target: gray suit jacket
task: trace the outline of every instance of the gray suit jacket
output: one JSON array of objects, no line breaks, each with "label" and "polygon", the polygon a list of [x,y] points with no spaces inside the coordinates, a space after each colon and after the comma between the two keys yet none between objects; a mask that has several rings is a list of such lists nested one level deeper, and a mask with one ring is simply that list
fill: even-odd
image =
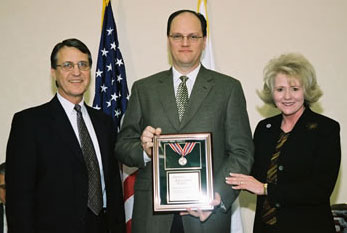
[{"label": "gray suit jacket", "polygon": [[150,162],[145,165],[143,158],[143,152],[140,141],[140,137],[146,126],[158,127],[162,128],[162,134],[177,133],[211,132],[213,145],[214,190],[221,194],[222,200],[228,211],[216,211],[205,223],[200,223],[199,219],[191,216],[183,216],[184,231],[189,233],[200,232],[216,232],[221,233],[230,232],[230,206],[238,195],[237,191],[231,189],[231,187],[225,184],[225,178],[231,172],[249,174],[253,161],[253,144],[246,107],[245,100],[240,82],[233,78],[201,67],[189,99],[189,105],[181,122],[179,122],[171,70],[164,71],[135,82],[132,88],[132,92],[123,124],[116,143],[116,155],[120,161],[129,166],[140,168],[136,179],[134,207],[132,222],[132,229],[134,233],[169,233],[173,215],[169,213],[153,213],[152,192],[152,167]]}]

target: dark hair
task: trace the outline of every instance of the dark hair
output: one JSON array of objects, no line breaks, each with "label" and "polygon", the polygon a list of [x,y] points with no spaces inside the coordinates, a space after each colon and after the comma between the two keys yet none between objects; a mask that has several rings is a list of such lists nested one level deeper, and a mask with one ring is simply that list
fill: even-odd
[{"label": "dark hair", "polygon": [[57,55],[60,50],[61,49],[66,46],[67,47],[73,47],[77,49],[83,53],[88,55],[88,61],[90,66],[92,66],[92,59],[91,54],[88,48],[84,43],[77,39],[73,38],[69,39],[67,39],[55,45],[51,54],[50,60],[51,62],[51,68],[56,69],[57,65]]},{"label": "dark hair", "polygon": [[207,22],[204,16],[201,14],[191,10],[180,10],[171,14],[168,19],[167,30],[167,36],[169,36],[171,27],[171,24],[174,18],[182,13],[188,12],[194,15],[200,20],[202,32],[203,33],[203,37],[206,37],[207,33]]},{"label": "dark hair", "polygon": [[1,163],[0,166],[0,174],[5,174],[5,162],[3,163]]}]

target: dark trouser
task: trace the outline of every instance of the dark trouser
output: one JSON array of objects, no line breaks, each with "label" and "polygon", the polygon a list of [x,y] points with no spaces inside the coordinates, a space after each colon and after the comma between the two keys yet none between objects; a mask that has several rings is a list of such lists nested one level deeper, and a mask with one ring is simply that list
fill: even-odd
[{"label": "dark trouser", "polygon": [[182,218],[177,212],[176,214],[175,212],[174,217],[171,227],[170,233],[184,233],[183,222],[182,223]]},{"label": "dark trouser", "polygon": [[107,216],[106,209],[101,210],[101,212],[98,216],[93,213],[89,208],[87,208],[86,221],[86,233],[106,233],[108,232],[107,227]]}]

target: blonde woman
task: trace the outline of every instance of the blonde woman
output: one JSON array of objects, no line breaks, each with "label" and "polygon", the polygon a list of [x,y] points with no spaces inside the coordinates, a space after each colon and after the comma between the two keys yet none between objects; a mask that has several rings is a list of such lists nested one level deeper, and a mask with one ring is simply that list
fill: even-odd
[{"label": "blonde woman", "polygon": [[260,121],[256,128],[254,135],[255,153],[255,161],[252,171],[252,177],[240,174],[231,174],[226,179],[226,183],[231,185],[234,190],[246,190],[257,195],[257,203],[254,226],[254,233],[276,232],[305,233],[303,232],[326,233],[335,232],[333,218],[331,212],[329,199],[335,185],[339,169],[341,156],[340,139],[340,126],[336,121],[312,111],[309,106],[318,100],[322,94],[316,80],[315,70],[308,60],[301,55],[292,53],[283,55],[270,61],[264,71],[264,88],[259,94],[263,101],[274,105],[281,111],[279,115]]}]

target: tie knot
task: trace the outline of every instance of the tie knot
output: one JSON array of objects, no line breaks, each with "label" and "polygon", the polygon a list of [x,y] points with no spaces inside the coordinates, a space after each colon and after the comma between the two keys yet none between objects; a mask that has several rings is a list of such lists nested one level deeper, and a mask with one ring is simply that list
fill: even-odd
[{"label": "tie knot", "polygon": [[78,113],[81,113],[81,106],[78,104],[76,104],[74,108]]},{"label": "tie knot", "polygon": [[181,76],[180,79],[184,84],[188,79],[188,77],[186,76]]}]

